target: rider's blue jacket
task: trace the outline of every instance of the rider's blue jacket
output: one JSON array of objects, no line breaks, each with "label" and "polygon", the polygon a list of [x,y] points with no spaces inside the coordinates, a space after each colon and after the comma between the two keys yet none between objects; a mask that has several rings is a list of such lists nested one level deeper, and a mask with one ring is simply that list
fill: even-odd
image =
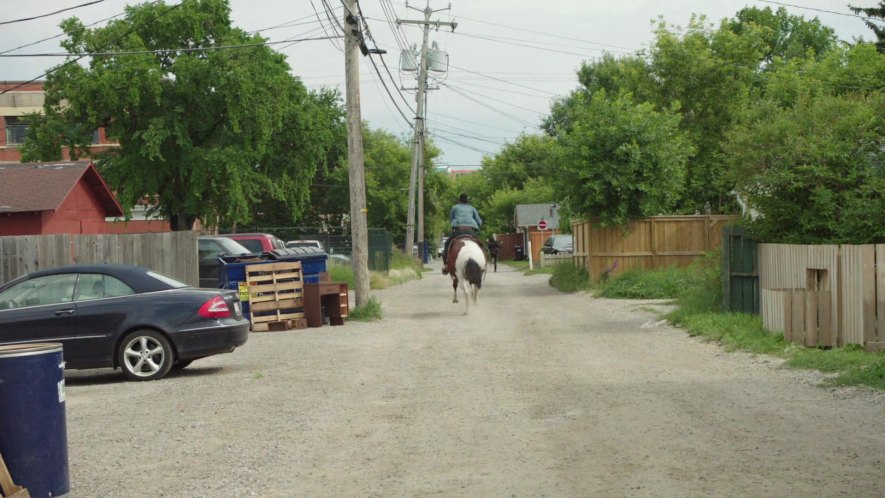
[{"label": "rider's blue jacket", "polygon": [[477,230],[481,228],[482,224],[482,220],[474,207],[466,203],[460,203],[452,206],[450,213],[450,223],[452,228],[460,226],[470,226]]}]

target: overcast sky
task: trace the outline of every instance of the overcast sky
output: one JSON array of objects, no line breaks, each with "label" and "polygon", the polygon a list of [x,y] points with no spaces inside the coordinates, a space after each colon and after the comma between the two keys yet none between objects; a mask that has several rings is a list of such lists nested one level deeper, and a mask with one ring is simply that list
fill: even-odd
[{"label": "overcast sky", "polygon": [[[431,0],[431,9],[443,9],[431,18],[459,23],[454,33],[443,27],[431,32],[430,39],[449,54],[449,70],[428,96],[428,126],[434,139],[444,153],[438,163],[456,166],[478,166],[483,155],[491,155],[520,134],[537,132],[539,122],[549,110],[551,100],[576,88],[575,72],[582,62],[609,52],[618,55],[645,48],[651,40],[652,20],[661,16],[670,24],[685,26],[693,13],[705,15],[711,22],[732,16],[744,6],[779,7],[777,3],[754,0],[606,0],[452,0]],[[390,98],[366,57],[361,68],[362,116],[370,125],[402,136],[410,131],[396,107],[411,118],[415,106],[414,91],[402,90],[405,101],[396,87],[415,87],[415,76],[398,71],[401,44],[421,44],[419,27],[391,24],[387,19],[420,19],[424,14],[397,0],[362,0],[360,4],[378,48],[388,50],[384,58],[396,83],[391,81],[379,59],[375,60],[394,99]],[[271,42],[330,35],[334,30],[324,11],[324,0],[231,0],[233,24],[248,31],[260,30]],[[343,94],[344,66],[341,41],[320,40],[273,45],[287,56],[293,71],[309,88],[340,87]],[[0,52],[61,33],[58,25],[65,17],[78,16],[86,25],[121,13],[125,5],[139,3],[125,0],[108,0],[41,19],[0,25]],[[822,11],[850,14],[846,0],[789,0],[781,2],[790,13],[820,20],[846,42],[862,36],[869,41],[874,36],[860,18]],[[61,62],[62,58],[28,57],[24,58],[0,58],[0,80],[13,81],[30,80]],[[35,16],[86,3],[90,0],[30,0],[0,14],[0,22]],[[10,53],[43,53],[60,51],[57,37]],[[341,20],[341,0],[325,0]],[[855,0],[852,4],[875,5],[876,0]],[[427,0],[408,2],[422,10]]]}]

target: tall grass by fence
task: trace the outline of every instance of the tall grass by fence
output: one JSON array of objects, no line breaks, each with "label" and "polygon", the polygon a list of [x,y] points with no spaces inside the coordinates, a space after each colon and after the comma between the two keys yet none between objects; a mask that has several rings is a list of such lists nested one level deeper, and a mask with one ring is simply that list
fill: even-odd
[{"label": "tall grass by fence", "polygon": [[0,283],[6,282],[24,274],[43,269],[72,264],[103,263],[124,263],[148,267],[194,286],[199,286],[199,265],[197,249],[197,233],[188,231],[175,232],[132,234],[110,234],[92,235],[66,234],[0,237]]},{"label": "tall grass by fence", "polygon": [[740,217],[732,215],[697,215],[693,216],[658,216],[632,220],[626,228],[617,227],[603,228],[596,226],[592,220],[577,220],[572,223],[575,264],[587,269],[593,280],[598,280],[604,273],[613,276],[632,269],[654,269],[672,266],[686,266],[705,253],[718,249],[721,245],[723,228],[728,224],[736,222]]}]

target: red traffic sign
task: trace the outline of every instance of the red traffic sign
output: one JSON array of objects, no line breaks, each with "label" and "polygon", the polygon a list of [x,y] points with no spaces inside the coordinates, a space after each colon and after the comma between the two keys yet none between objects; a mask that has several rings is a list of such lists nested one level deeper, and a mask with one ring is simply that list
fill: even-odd
[{"label": "red traffic sign", "polygon": [[541,230],[546,230],[547,228],[547,221],[543,219],[541,219],[538,224],[538,228]]}]

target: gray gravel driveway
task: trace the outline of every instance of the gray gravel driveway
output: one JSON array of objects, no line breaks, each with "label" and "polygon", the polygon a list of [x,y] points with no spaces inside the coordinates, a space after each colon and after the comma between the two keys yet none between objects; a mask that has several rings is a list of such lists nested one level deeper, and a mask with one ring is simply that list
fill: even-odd
[{"label": "gray gravel driveway", "polygon": [[719,346],[694,339],[662,322],[651,310],[660,303],[595,299],[587,295],[564,295],[549,287],[545,275],[526,276],[502,267],[488,276],[477,307],[464,317],[462,304],[452,305],[450,280],[436,271],[419,280],[375,293],[387,314],[383,321],[276,333],[255,333],[240,351],[198,361],[158,382],[134,383],[109,370],[67,372],[67,411],[72,497],[209,496],[576,496],[756,496],[883,496],[885,476],[885,396],[868,390],[820,388],[821,375],[784,369],[776,359],[723,352]]}]

